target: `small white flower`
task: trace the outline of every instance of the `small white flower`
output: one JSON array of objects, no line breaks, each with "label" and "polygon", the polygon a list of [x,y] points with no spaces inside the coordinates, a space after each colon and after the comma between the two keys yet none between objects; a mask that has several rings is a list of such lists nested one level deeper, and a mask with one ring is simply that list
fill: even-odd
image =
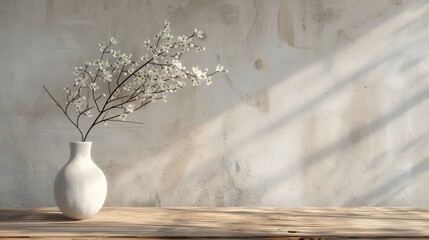
[{"label": "small white flower", "polygon": [[129,91],[133,88],[131,87],[133,87],[131,82],[127,82],[129,83],[126,83],[123,87],[124,90]]},{"label": "small white flower", "polygon": [[206,82],[207,85],[211,85],[212,84],[212,80],[211,77],[209,77]]},{"label": "small white flower", "polygon": [[197,36],[197,37],[201,39],[204,38],[204,33],[202,31],[198,31]]},{"label": "small white flower", "polygon": [[111,36],[110,43],[115,44],[117,44],[118,43],[116,38],[112,37]]},{"label": "small white flower", "polygon": [[193,71],[196,75],[198,79],[206,79],[207,77],[207,69],[206,72],[204,72],[197,66],[196,66],[192,68]]},{"label": "small white flower", "polygon": [[92,112],[91,114],[90,110],[89,110],[85,113],[88,118],[89,118],[93,117]]},{"label": "small white flower", "polygon": [[137,96],[137,100],[141,101],[139,102],[142,103],[146,100],[146,98],[145,94],[140,94]]},{"label": "small white flower", "polygon": [[84,104],[85,100],[82,96],[81,98],[79,98],[74,101],[73,100],[73,104],[75,105],[77,111],[80,110],[82,105]]},{"label": "small white flower", "polygon": [[127,65],[131,63],[131,60],[129,59],[132,55],[129,56],[125,54],[123,54],[120,63],[124,65]]},{"label": "small white flower", "polygon": [[102,72],[103,82],[107,81],[110,82],[112,81],[112,74],[106,70],[103,70]]},{"label": "small white flower", "polygon": [[118,118],[123,121],[126,121],[127,115],[128,114],[123,113],[121,114],[120,115]]},{"label": "small white flower", "polygon": [[79,86],[80,85],[84,86],[85,84],[86,79],[85,78],[77,77],[79,78],[75,78],[75,85]]},{"label": "small white flower", "polygon": [[135,108],[133,107],[136,107],[132,104],[128,104],[127,108],[126,106],[126,111],[130,113],[132,113],[133,112]]},{"label": "small white flower", "polygon": [[118,58],[122,56],[121,51],[122,50],[117,50],[119,51],[114,51],[113,53],[113,57]]},{"label": "small white flower", "polygon": [[66,93],[69,94],[70,92],[70,88],[68,84],[63,88]]},{"label": "small white flower", "polygon": [[192,86],[197,87],[195,86],[200,86],[201,84],[201,80],[200,80],[193,78],[189,81],[191,81]]},{"label": "small white flower", "polygon": [[223,69],[223,65],[222,67],[219,63],[216,68],[216,71],[221,71]]},{"label": "small white flower", "polygon": [[181,88],[186,86],[186,83],[185,82],[177,81],[176,84],[177,88]]},{"label": "small white flower", "polygon": [[89,88],[94,91],[98,90],[99,88],[99,86],[95,83],[97,82],[92,82],[94,83],[90,83]]},{"label": "small white flower", "polygon": [[80,74],[80,72],[78,68],[76,67],[75,66],[75,71],[73,71],[73,74],[77,75],[76,76]]},{"label": "small white flower", "polygon": [[194,73],[197,73],[201,71],[199,68],[199,66],[193,66],[192,69]]},{"label": "small white flower", "polygon": [[99,44],[100,50],[100,51],[104,51],[105,47],[105,42],[103,42]]},{"label": "small white flower", "polygon": [[110,99],[112,100],[115,99],[119,96],[120,92],[118,89],[111,95]]},{"label": "small white flower", "polygon": [[198,53],[202,51],[205,51],[205,47],[197,47],[196,50],[197,54]]},{"label": "small white flower", "polygon": [[122,59],[129,59],[133,56],[132,55],[131,53],[128,57],[128,55],[124,53],[123,55],[122,53]]},{"label": "small white flower", "polygon": [[177,90],[176,86],[174,85],[170,85],[168,90],[170,91],[168,92],[176,92]]},{"label": "small white flower", "polygon": [[139,58],[143,61],[146,61],[144,60],[148,59],[148,55],[146,54],[142,56]]}]

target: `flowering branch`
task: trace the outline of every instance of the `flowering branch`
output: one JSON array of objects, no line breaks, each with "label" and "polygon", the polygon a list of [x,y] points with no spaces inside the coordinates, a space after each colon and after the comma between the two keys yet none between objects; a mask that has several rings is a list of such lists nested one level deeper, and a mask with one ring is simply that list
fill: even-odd
[{"label": "flowering branch", "polygon": [[[160,100],[167,102],[167,93],[172,93],[186,86],[188,81],[194,87],[199,86],[204,82],[209,86],[212,82],[212,76],[220,72],[227,72],[222,65],[218,65],[215,71],[209,73],[208,69],[202,70],[197,66],[191,67],[192,71],[187,70],[180,60],[183,54],[193,49],[198,53],[206,49],[192,43],[193,39],[203,39],[203,32],[196,29],[190,36],[183,35],[175,37],[171,34],[169,21],[165,21],[164,28],[153,38],[157,41],[153,46],[149,39],[143,42],[148,53],[144,54],[137,60],[132,60],[132,54],[128,55],[110,47],[118,42],[113,36],[107,44],[103,42],[99,44],[101,53],[100,58],[93,61],[86,61],[84,66],[74,68],[75,82],[73,86],[66,85],[64,89],[66,96],[66,101],[63,105],[55,99],[45,86],[43,87],[51,98],[80,133],[82,141],[86,141],[91,130],[98,124],[112,122],[141,123],[133,121],[126,121],[129,115],[150,103]],[[96,116],[93,120],[84,132],[79,122],[83,115],[90,119]],[[74,106],[76,114],[69,111],[69,106]]]}]

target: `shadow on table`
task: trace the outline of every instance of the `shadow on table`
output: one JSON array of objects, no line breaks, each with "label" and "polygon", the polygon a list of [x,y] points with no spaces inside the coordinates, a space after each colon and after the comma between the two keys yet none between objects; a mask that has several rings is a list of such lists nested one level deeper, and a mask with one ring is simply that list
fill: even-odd
[{"label": "shadow on table", "polygon": [[52,221],[77,221],[72,219],[68,218],[63,215],[58,211],[48,211],[40,209],[32,209],[18,208],[20,209],[13,208],[8,209],[0,209],[0,222],[5,222],[18,221],[23,222],[36,221],[40,222],[47,221],[51,222]]}]

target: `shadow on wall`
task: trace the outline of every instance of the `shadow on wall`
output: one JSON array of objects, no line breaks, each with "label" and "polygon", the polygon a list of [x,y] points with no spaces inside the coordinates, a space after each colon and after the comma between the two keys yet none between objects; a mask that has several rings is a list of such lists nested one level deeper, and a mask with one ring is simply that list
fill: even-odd
[{"label": "shadow on wall", "polygon": [[[342,21],[345,13],[323,1],[313,5],[307,2],[291,1],[281,1],[278,14],[278,22],[273,23],[273,18],[265,13],[271,7],[261,2],[253,2],[254,12],[246,18],[254,19],[254,23],[240,40],[243,44],[235,48],[232,58],[227,59],[232,67],[229,75],[225,77],[225,84],[218,86],[213,96],[220,92],[227,97],[221,101],[216,101],[216,108],[205,112],[202,106],[194,102],[191,113],[203,111],[204,115],[187,120],[192,124],[175,126],[175,131],[182,133],[164,142],[163,148],[184,138],[189,139],[189,146],[181,157],[169,156],[164,171],[170,174],[160,182],[166,182],[165,192],[187,190],[180,183],[192,180],[197,172],[205,172],[207,165],[202,165],[191,173],[185,173],[193,151],[192,146],[198,133],[198,128],[220,115],[233,110],[243,103],[260,110],[261,114],[269,113],[270,105],[270,90],[299,74],[315,64],[322,62],[328,70],[335,68],[335,55],[339,52],[349,51],[353,53],[356,41],[364,41],[365,36],[382,27],[387,22],[391,22],[406,11],[417,11],[428,4],[421,2],[414,2],[401,5],[398,1],[386,2],[384,7],[368,9],[364,2],[353,3],[354,11],[360,14],[353,17],[352,22]],[[423,34],[415,36],[409,36],[409,26],[420,26],[424,21],[422,13],[420,17],[400,24],[390,38],[395,39],[410,39],[405,43],[396,41],[386,42],[385,51],[377,55],[372,55],[363,63],[352,68],[340,78],[333,76],[319,93],[302,101],[267,126],[258,127],[246,139],[225,145],[226,151],[215,156],[207,162],[218,162],[220,167],[213,174],[206,176],[203,185],[208,184],[212,186],[191,188],[199,193],[194,202],[184,202],[185,205],[193,204],[202,205],[207,204],[207,198],[214,199],[217,206],[258,205],[266,192],[281,187],[293,178],[300,177],[307,179],[312,178],[307,172],[312,172],[317,164],[337,155],[342,156],[355,148],[362,148],[359,144],[376,134],[386,131],[390,124],[427,100],[429,96],[429,88],[416,89],[421,85],[426,73],[416,74],[404,86],[416,85],[414,96],[406,95],[402,101],[380,116],[372,115],[368,121],[358,121],[350,126],[334,141],[320,148],[309,149],[298,159],[294,159],[293,164],[287,164],[274,175],[250,187],[243,183],[254,177],[251,172],[239,171],[246,168],[234,161],[235,153],[252,144],[253,139],[264,139],[267,135],[303,119],[305,115],[312,114],[316,117],[318,108],[352,88],[359,90],[366,84],[377,85],[377,81],[389,82],[389,75],[384,73],[385,80],[381,80],[373,77],[365,83],[362,79],[382,73],[386,68],[400,64],[398,74],[407,77],[412,68],[426,60],[427,51],[420,55],[410,51],[410,46],[418,51],[425,43],[427,37]],[[409,178],[403,179],[403,175],[415,177],[427,171],[425,160],[407,172],[392,176],[377,188],[361,196],[350,196],[350,200],[342,202],[321,195],[319,200],[302,200],[301,205],[330,205],[359,206],[369,204],[379,204],[374,200],[388,193],[394,194],[411,182]],[[286,30],[279,30],[279,40],[287,42],[280,45],[286,56],[281,54],[269,56],[270,60],[258,56],[271,44],[276,45],[272,35],[260,33],[255,41],[255,29],[264,32],[269,31],[275,25]],[[320,186],[316,177],[302,193],[305,197],[316,193],[315,188]],[[337,194],[347,194],[346,187],[354,187],[353,183],[345,187],[335,186]],[[248,70],[253,67],[251,77],[242,79],[242,70]],[[417,141],[428,141],[420,136],[410,139],[413,145],[418,145]],[[240,3],[229,11],[243,13]],[[236,63],[245,61],[248,68],[236,67]],[[355,160],[344,158],[342,166],[346,165]],[[371,175],[362,173],[364,180],[370,182]],[[298,54],[302,54],[305,61],[293,59]],[[386,101],[375,96],[373,100],[386,104]],[[365,163],[374,164],[375,159],[364,159]],[[336,40],[332,40],[331,32],[337,33]],[[348,181],[359,180],[350,175]],[[318,79],[310,79],[307,84],[311,84]],[[197,95],[196,101],[201,101],[202,96]],[[216,10],[218,4],[210,3]],[[238,21],[233,21],[232,25],[239,25]],[[331,24],[331,29],[325,28],[327,24]],[[312,43],[307,48],[304,43]],[[335,169],[331,169],[331,174],[335,174]],[[246,57],[255,61],[246,61]],[[375,92],[384,90],[375,88]],[[409,54],[404,59],[404,52]],[[301,22],[307,25],[301,27]],[[313,139],[307,139],[310,144]],[[178,8],[186,12],[185,8]],[[262,46],[253,46],[257,43]]]}]

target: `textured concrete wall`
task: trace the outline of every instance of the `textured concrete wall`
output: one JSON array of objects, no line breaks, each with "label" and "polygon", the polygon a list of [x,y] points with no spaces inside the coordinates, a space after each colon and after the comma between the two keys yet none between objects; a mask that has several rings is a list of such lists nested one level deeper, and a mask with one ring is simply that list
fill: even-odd
[{"label": "textured concrete wall", "polygon": [[107,206],[379,206],[429,206],[429,136],[429,90],[428,86],[429,62],[429,3],[425,1],[360,1],[356,0],[312,1],[154,1],[65,1],[26,1],[0,0],[0,206],[53,206],[52,185],[56,173],[68,158],[68,141],[79,140],[77,133],[43,91],[42,84],[47,85],[58,97],[65,83],[73,81],[73,68],[88,59],[94,59],[99,55],[97,43],[116,35],[124,51],[138,53],[144,40],[154,35],[162,26],[164,19],[170,19],[174,33],[190,32],[195,27],[205,30],[207,37],[203,42],[207,49],[204,56],[189,60],[208,66],[221,62],[230,70],[228,75],[219,75],[212,86],[195,89],[191,87],[171,96],[169,103],[154,103],[133,118],[143,121],[144,125],[110,125],[96,129],[90,139],[93,143],[93,158],[105,172],[109,182]]}]

